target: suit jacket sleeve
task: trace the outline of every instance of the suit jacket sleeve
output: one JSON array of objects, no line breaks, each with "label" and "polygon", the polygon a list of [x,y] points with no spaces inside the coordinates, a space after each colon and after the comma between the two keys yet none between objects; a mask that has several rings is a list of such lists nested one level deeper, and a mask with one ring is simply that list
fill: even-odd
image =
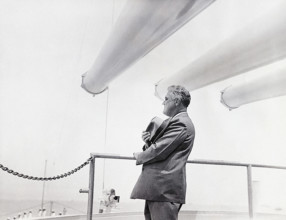
[{"label": "suit jacket sleeve", "polygon": [[146,150],[137,154],[136,163],[137,165],[144,164],[148,164],[166,159],[186,138],[187,136],[186,128],[184,124],[178,121],[176,122],[170,122],[169,126],[166,129],[166,130],[161,138],[160,138]]}]

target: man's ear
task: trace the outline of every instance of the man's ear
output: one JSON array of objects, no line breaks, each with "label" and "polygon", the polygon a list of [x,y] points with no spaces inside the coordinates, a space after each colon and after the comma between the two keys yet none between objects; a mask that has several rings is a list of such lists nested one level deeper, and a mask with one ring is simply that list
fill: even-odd
[{"label": "man's ear", "polygon": [[177,107],[180,103],[180,101],[177,97],[175,100],[175,104]]}]

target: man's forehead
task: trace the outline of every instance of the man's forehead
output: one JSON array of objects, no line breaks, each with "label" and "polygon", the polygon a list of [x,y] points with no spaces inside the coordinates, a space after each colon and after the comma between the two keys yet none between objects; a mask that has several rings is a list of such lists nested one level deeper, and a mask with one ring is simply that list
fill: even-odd
[{"label": "man's forehead", "polygon": [[171,95],[168,91],[167,94],[166,93],[165,98],[170,98],[171,96]]},{"label": "man's forehead", "polygon": [[165,97],[168,98],[173,98],[174,96],[174,94],[172,92],[168,91]]},{"label": "man's forehead", "polygon": [[166,94],[166,95],[171,96],[173,93],[170,91],[169,90]]}]

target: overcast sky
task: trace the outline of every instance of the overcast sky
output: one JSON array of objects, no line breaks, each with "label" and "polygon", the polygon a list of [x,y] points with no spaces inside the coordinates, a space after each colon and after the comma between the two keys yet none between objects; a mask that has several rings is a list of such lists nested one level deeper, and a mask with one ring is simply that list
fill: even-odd
[{"label": "overcast sky", "polygon": [[[108,91],[94,97],[86,92],[80,87],[82,74],[88,70],[95,60],[124,5],[125,0],[56,0],[52,1],[38,0],[0,0],[0,163],[18,172],[35,176],[43,176],[45,161],[47,159],[47,176],[54,176],[71,170],[86,160],[92,152],[110,153],[131,156],[134,151],[140,151],[142,146],[141,133],[154,116],[165,117],[162,113],[162,102],[154,96],[154,84],[165,76],[176,72],[215,46],[233,33],[273,7],[278,7],[284,0],[218,0],[118,77],[110,84]],[[190,159],[204,159],[282,165],[286,166],[286,134],[286,97],[279,97],[246,105],[231,112],[220,103],[220,91],[228,86],[251,78],[266,71],[263,67],[191,92],[192,101],[188,112],[196,127],[196,140]],[[245,168],[231,168],[196,165],[189,165],[188,182],[189,180],[188,202],[193,203],[214,205],[219,204],[247,204],[246,173]],[[125,202],[130,202],[129,195],[142,167],[136,167],[134,161],[123,162],[105,161],[105,187],[115,187]],[[73,176],[46,184],[45,200],[87,200],[87,196],[78,193],[79,189],[88,186],[88,167]],[[42,193],[42,183],[21,179],[0,171],[0,200],[13,199],[40,200]],[[263,192],[261,197],[263,202],[284,194],[284,205],[286,189],[279,187],[286,183],[285,172],[271,172],[258,170],[254,173],[254,179],[259,181]],[[98,160],[96,170],[96,199],[101,194],[103,162]],[[272,201],[273,207],[282,206],[283,197]],[[264,177],[274,175],[271,179]],[[286,65],[282,59],[281,64]]]}]

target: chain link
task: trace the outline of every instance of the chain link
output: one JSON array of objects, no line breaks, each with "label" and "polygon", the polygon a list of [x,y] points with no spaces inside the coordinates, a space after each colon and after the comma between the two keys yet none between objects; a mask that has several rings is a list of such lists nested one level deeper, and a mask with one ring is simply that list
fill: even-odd
[{"label": "chain link", "polygon": [[89,164],[89,163],[95,158],[91,157],[86,160],[88,161],[86,161],[79,166],[72,170],[66,173],[59,175],[51,177],[36,177],[22,174],[6,167],[1,164],[0,165],[0,169],[2,169],[2,170],[19,177],[30,180],[45,181],[50,181],[60,179],[71,175],[75,173],[81,169],[85,166]]}]

